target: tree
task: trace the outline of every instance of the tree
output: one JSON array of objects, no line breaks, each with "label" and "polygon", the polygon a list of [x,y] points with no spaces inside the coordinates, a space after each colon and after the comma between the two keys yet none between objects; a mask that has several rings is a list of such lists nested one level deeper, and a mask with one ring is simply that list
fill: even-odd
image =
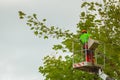
[{"label": "tree", "polygon": [[[76,27],[77,27],[77,34],[70,32],[70,30],[63,30],[58,27],[52,26],[49,27],[45,25],[46,19],[44,19],[41,21],[38,20],[36,14],[30,15],[26,15],[24,12],[20,11],[19,12],[20,19],[26,19],[26,24],[29,26],[36,36],[38,36],[41,38],[47,39],[51,37],[54,38],[58,39],[62,38],[62,43],[58,44],[53,46],[53,50],[57,51],[58,50],[62,50],[65,55],[65,52],[72,52],[72,43],[73,41],[75,45],[74,48],[74,52],[75,56],[74,57],[76,61],[81,61],[82,59],[80,54],[79,49],[82,45],[76,42],[75,41],[79,39],[79,36],[82,29],[87,29],[90,34],[91,32],[93,39],[99,40],[101,43],[96,52],[97,53],[99,52],[100,54],[98,58],[99,59],[98,63],[102,64],[103,62],[103,58],[104,54],[102,53],[105,53],[105,60],[106,64],[104,69],[106,73],[112,77],[117,78],[115,79],[120,79],[119,74],[120,76],[120,61],[119,63],[120,57],[120,34],[119,35],[120,31],[120,7],[119,5],[120,1],[110,0],[108,2],[105,0],[103,0],[103,4],[102,4],[95,2],[84,2],[81,6],[81,8],[85,8],[87,10],[80,13],[80,20]],[[89,74],[88,72],[78,71],[80,70],[75,70],[72,68],[73,60],[72,62],[73,56],[68,55],[66,55],[64,61],[62,56],[60,56],[57,58],[53,56],[49,56],[49,55],[45,57],[44,58],[44,66],[40,66],[39,69],[40,73],[41,73],[45,76],[45,80],[81,80],[79,79],[86,80],[100,80],[97,75]]]}]

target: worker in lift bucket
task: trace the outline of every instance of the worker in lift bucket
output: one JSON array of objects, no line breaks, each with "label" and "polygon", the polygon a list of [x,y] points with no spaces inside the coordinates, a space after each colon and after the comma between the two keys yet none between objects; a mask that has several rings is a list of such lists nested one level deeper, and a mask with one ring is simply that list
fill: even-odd
[{"label": "worker in lift bucket", "polygon": [[94,65],[94,52],[92,50],[88,50],[88,41],[91,36],[92,35],[88,33],[87,30],[82,30],[82,34],[80,36],[80,40],[83,45],[83,51],[85,54],[85,58],[86,62],[92,62]]}]

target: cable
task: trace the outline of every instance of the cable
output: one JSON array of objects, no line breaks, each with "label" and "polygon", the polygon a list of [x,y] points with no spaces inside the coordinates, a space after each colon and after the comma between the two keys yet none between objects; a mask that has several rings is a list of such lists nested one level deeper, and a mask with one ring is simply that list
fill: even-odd
[{"label": "cable", "polygon": [[73,57],[73,61],[72,59],[74,65],[74,42],[72,42],[72,47]]},{"label": "cable", "polygon": [[105,43],[104,45],[104,69],[105,67]]}]

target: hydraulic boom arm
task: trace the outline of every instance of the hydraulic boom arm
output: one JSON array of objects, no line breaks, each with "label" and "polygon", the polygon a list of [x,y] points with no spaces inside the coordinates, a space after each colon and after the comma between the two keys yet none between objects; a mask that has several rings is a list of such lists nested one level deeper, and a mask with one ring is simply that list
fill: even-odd
[{"label": "hydraulic boom arm", "polygon": [[98,75],[99,77],[104,80],[116,80],[112,78],[111,78],[107,75],[100,69],[99,68]]}]

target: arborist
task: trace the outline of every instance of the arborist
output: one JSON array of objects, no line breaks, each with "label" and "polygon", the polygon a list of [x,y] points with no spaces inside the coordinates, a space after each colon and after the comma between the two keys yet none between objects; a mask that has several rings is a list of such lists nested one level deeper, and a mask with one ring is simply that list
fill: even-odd
[{"label": "arborist", "polygon": [[80,38],[80,40],[83,45],[83,51],[85,54],[85,58],[86,62],[92,62],[94,65],[94,52],[93,51],[88,49],[88,41],[91,36],[92,35],[88,33],[87,30],[82,30],[82,35],[81,33],[79,40]]}]

